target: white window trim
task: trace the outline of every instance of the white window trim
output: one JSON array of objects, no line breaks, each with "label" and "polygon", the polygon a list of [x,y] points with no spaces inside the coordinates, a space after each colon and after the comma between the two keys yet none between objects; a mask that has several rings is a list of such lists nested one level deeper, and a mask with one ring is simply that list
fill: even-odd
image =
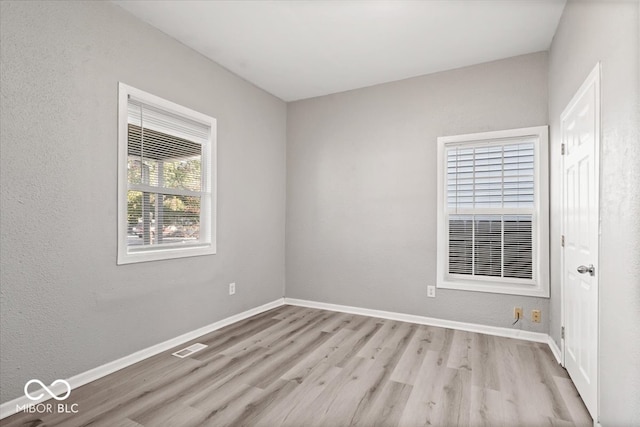
[{"label": "white window trim", "polygon": [[[216,169],[217,162],[216,119],[120,82],[119,87],[118,119],[118,242],[117,265],[126,264],[216,254]],[[208,143],[204,147],[202,160],[207,166],[204,176],[204,188],[210,188],[210,197],[203,197],[201,201],[201,211],[209,214],[206,221],[201,221],[200,232],[200,242],[196,244],[173,246],[169,245],[155,248],[148,248],[138,251],[129,251],[127,244],[128,223],[127,218],[127,202],[128,180],[127,169],[128,157],[127,153],[128,133],[128,102],[129,96],[141,100],[145,103],[184,117],[193,121],[197,121],[209,126],[211,130]]]},{"label": "white window trim", "polygon": [[[435,285],[439,288],[542,297],[549,297],[549,189],[548,146],[548,126],[534,127],[442,137],[438,137],[437,222],[437,280]],[[534,175],[535,203],[533,232],[533,260],[534,264],[533,281],[513,279],[508,282],[498,282],[489,278],[462,279],[453,277],[448,272],[448,224],[446,220],[446,186],[445,155],[447,146],[463,143],[474,143],[526,137],[537,137],[534,147],[535,152]]]}]

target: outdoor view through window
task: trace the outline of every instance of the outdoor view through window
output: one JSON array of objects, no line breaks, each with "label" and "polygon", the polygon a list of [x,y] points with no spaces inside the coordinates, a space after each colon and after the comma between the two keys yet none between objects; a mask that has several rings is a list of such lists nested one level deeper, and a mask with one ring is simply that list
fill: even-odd
[{"label": "outdoor view through window", "polygon": [[128,97],[127,107],[127,248],[140,250],[161,245],[165,247],[176,245],[182,246],[200,242],[202,206],[203,199],[206,195],[203,191],[203,143],[209,139],[210,129],[205,125]]}]

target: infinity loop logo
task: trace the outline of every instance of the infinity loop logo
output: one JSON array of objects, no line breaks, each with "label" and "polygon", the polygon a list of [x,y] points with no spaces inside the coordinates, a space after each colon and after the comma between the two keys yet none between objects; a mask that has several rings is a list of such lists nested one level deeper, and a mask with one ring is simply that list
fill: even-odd
[{"label": "infinity loop logo", "polygon": [[[36,401],[41,399],[44,395],[44,392],[34,396],[30,394],[28,390],[29,386],[34,383],[39,385],[42,389],[47,392],[50,396],[52,398],[59,401],[64,400],[68,398],[71,392],[71,388],[70,384],[66,381],[61,379],[56,380],[48,387],[41,381],[37,379],[32,379],[26,383],[24,388],[25,396],[31,400]],[[49,387],[53,388],[57,384],[63,384],[66,388],[66,393],[63,397],[58,397]]]}]

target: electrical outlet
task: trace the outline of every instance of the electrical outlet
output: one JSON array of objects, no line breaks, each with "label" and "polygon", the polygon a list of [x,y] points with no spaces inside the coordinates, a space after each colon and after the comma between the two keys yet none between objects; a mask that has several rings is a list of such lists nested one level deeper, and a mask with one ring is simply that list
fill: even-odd
[{"label": "electrical outlet", "polygon": [[534,309],[531,314],[532,320],[532,321],[536,323],[540,323],[541,321],[541,311],[536,309]]},{"label": "electrical outlet", "polygon": [[230,283],[229,286],[229,295],[234,295],[236,291],[236,284],[234,283]]},{"label": "electrical outlet", "polygon": [[514,319],[518,320],[523,318],[523,311],[522,307],[514,307],[513,316],[514,314]]},{"label": "electrical outlet", "polygon": [[431,298],[435,298],[436,294],[435,296],[436,291],[436,287],[432,285],[428,285],[430,286],[427,286],[427,296]]}]

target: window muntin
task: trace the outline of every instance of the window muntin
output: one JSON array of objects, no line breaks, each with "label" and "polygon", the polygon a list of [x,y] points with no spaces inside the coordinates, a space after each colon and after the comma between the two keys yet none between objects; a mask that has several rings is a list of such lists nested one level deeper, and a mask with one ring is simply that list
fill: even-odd
[{"label": "window muntin", "polygon": [[438,287],[530,295],[548,296],[548,261],[544,257],[548,252],[548,237],[544,232],[548,227],[548,198],[546,184],[547,127],[532,128],[439,138],[439,152],[438,273]]},{"label": "window muntin", "polygon": [[213,214],[215,203],[213,172],[215,153],[215,119],[122,84],[120,88],[120,131],[119,230],[118,264],[216,253]]}]

